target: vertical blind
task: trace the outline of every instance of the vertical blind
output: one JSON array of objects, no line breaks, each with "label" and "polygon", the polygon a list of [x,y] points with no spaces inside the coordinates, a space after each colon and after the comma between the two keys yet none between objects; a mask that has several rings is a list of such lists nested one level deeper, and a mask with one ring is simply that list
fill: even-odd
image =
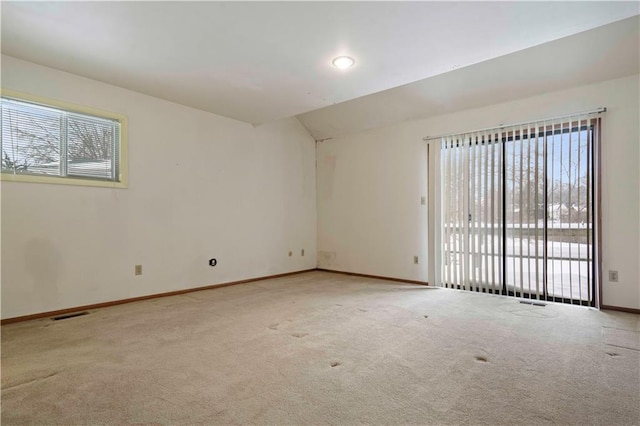
[{"label": "vertical blind", "polygon": [[2,126],[0,143],[2,158],[2,173],[44,175],[67,177],[76,177],[114,181],[119,181],[119,167],[120,124],[117,120],[82,114],[5,97],[1,99]]},{"label": "vertical blind", "polygon": [[601,111],[504,127],[441,137],[440,154],[440,282],[445,287],[594,306],[596,298],[596,188],[595,171]]}]

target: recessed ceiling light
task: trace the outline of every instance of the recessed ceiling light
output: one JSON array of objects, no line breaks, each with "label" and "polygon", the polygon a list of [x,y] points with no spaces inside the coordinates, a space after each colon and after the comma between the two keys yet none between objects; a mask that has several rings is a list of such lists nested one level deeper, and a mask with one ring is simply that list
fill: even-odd
[{"label": "recessed ceiling light", "polygon": [[332,64],[336,67],[340,69],[346,69],[351,67],[355,64],[355,60],[352,58],[348,56],[340,56],[333,59]]}]

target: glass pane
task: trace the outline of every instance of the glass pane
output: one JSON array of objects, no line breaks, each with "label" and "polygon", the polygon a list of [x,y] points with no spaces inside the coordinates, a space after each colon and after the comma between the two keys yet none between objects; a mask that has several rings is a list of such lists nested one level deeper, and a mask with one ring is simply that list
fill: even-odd
[{"label": "glass pane", "polygon": [[112,165],[115,131],[115,126],[113,122],[70,114],[68,118],[68,127],[67,131],[68,139],[67,145],[68,159],[68,174],[73,175],[106,179],[113,179]]},{"label": "glass pane", "polygon": [[592,266],[592,223],[593,193],[590,185],[592,178],[590,169],[592,159],[591,144],[593,130],[585,126],[579,126],[575,122],[570,130],[556,135],[550,142],[550,155],[548,159],[548,167],[552,175],[549,185],[548,224],[548,295],[558,298],[585,301],[593,301],[593,294],[591,270]]},{"label": "glass pane", "polygon": [[53,110],[2,99],[2,172],[9,173],[60,175],[60,150],[61,114]]}]

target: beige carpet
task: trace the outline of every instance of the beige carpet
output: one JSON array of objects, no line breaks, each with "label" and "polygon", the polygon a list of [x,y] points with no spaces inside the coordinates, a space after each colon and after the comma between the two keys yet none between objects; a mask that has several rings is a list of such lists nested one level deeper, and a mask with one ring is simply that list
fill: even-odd
[{"label": "beige carpet", "polygon": [[640,321],[636,315],[551,304],[544,307],[519,304],[515,299],[402,284],[321,272],[311,273],[95,310],[88,315],[60,321],[44,319],[2,327],[2,424],[493,424],[574,424],[621,425],[640,424],[640,352],[636,347]]}]

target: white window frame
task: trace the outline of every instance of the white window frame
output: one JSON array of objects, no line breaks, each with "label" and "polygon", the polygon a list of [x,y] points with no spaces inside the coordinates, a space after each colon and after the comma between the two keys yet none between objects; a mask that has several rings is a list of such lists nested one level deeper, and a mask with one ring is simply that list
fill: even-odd
[{"label": "white window frame", "polygon": [[128,188],[128,144],[127,140],[128,128],[127,116],[122,114],[102,110],[57,100],[42,97],[2,88],[0,92],[1,96],[4,97],[57,109],[68,112],[115,120],[120,124],[120,133],[118,138],[117,155],[119,159],[119,175],[117,180],[95,179],[75,177],[29,174],[22,174],[2,172],[0,176],[1,181],[38,183],[115,188]]}]

